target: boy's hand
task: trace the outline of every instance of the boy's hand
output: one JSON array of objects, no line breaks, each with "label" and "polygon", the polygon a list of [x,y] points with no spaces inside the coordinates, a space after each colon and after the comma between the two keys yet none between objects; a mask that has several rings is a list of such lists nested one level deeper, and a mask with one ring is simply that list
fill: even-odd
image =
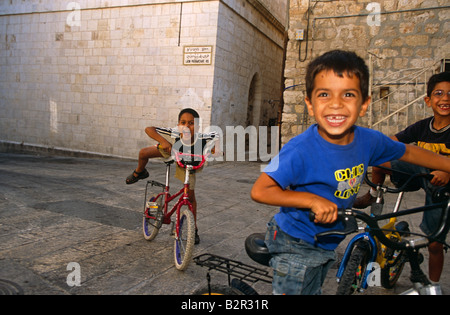
[{"label": "boy's hand", "polygon": [[164,151],[169,154],[171,154],[172,146],[168,141],[161,141],[161,143],[159,145],[160,148]]},{"label": "boy's hand", "polygon": [[448,184],[450,180],[450,174],[442,171],[435,171],[430,173],[435,176],[433,178],[430,182],[432,185],[439,186],[444,186]]},{"label": "boy's hand", "polygon": [[314,223],[329,224],[333,223],[337,220],[338,208],[336,204],[324,198],[317,196],[312,202],[311,207],[311,211],[315,214],[315,218]]}]

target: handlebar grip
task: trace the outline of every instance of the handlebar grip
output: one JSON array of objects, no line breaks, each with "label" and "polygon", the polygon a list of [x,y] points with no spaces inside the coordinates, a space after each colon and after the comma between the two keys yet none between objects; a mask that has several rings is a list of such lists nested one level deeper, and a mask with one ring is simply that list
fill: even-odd
[{"label": "handlebar grip", "polygon": [[[338,209],[338,220],[341,219],[345,218],[346,214],[345,215],[345,210],[341,209]],[[309,220],[312,222],[314,222],[316,217],[315,213],[313,211],[309,211]]]}]

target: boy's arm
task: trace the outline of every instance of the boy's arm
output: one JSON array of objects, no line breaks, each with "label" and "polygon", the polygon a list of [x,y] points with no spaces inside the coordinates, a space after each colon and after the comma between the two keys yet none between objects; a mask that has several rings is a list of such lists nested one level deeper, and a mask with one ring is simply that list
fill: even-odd
[{"label": "boy's arm", "polygon": [[212,157],[219,157],[224,155],[225,154],[221,151],[220,144],[220,139],[216,139],[212,141],[214,142],[213,143],[211,151]]},{"label": "boy's arm", "polygon": [[147,127],[145,130],[146,134],[151,138],[158,142],[161,146],[162,149],[166,152],[170,154],[171,153],[172,145],[163,137],[157,132],[156,127]]},{"label": "boy's arm", "polygon": [[400,159],[400,160],[425,167],[433,170],[437,170],[445,172],[450,174],[450,159],[425,149],[412,145],[406,144],[406,150],[404,155]]},{"label": "boy's arm", "polygon": [[255,183],[252,189],[251,194],[252,199],[257,202],[275,206],[309,209],[316,214],[315,223],[321,223],[325,224],[332,223],[337,220],[337,205],[326,199],[314,194],[306,192],[297,192],[281,188],[275,180],[265,173],[262,173]]},{"label": "boy's arm", "polygon": [[[430,182],[432,185],[439,186],[443,186],[447,185],[450,181],[450,173],[443,171],[434,171],[430,173],[435,176],[433,178]],[[392,139],[396,141],[399,141],[397,137],[393,135]],[[436,168],[431,168],[434,169]]]}]

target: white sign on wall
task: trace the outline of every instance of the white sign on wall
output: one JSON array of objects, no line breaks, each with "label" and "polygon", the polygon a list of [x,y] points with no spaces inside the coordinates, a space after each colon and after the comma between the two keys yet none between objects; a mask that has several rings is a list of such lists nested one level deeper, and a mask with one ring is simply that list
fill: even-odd
[{"label": "white sign on wall", "polygon": [[183,64],[186,65],[211,65],[212,61],[212,53],[213,47],[211,46],[185,46],[184,49],[184,59]]}]

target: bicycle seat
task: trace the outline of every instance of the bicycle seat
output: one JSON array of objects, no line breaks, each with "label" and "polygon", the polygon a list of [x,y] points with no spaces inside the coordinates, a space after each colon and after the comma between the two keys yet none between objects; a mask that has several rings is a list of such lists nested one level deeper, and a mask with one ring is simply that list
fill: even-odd
[{"label": "bicycle seat", "polygon": [[168,158],[163,160],[163,162],[167,165],[172,165],[175,161],[176,160],[172,157],[170,157]]},{"label": "bicycle seat", "polygon": [[265,233],[254,233],[247,237],[245,241],[245,249],[249,257],[256,262],[262,265],[269,266],[269,262],[271,258],[271,255],[264,241],[265,237]]}]

